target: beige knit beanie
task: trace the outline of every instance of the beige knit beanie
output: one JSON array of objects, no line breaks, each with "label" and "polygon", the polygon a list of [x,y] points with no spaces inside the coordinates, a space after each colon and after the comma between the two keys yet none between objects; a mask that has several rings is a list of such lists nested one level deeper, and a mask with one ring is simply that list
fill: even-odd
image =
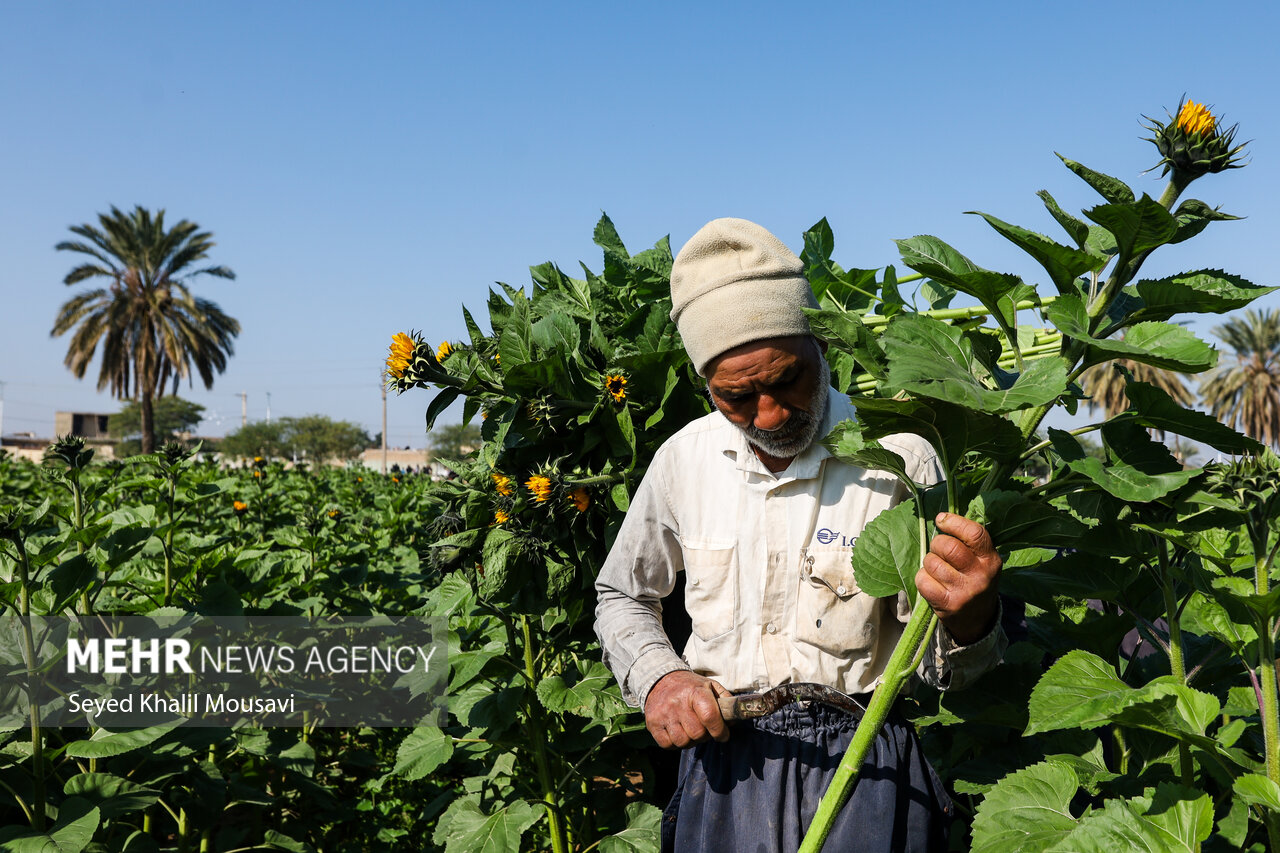
[{"label": "beige knit beanie", "polygon": [[676,322],[685,347],[699,375],[704,375],[707,364],[720,354],[743,344],[768,338],[812,334],[802,308],[818,308],[799,258],[765,228],[743,219],[721,218],[704,225],[685,245],[675,258],[671,274],[672,320]]}]

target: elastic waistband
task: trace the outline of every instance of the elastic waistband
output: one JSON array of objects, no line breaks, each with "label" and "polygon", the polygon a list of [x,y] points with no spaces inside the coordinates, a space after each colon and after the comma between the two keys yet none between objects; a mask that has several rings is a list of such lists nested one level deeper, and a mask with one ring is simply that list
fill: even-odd
[{"label": "elastic waistband", "polygon": [[[792,736],[802,736],[819,733],[834,733],[853,730],[863,716],[817,702],[801,702],[787,705],[768,715],[750,720],[751,726],[761,731]],[[864,705],[870,700],[870,694],[853,697]]]}]

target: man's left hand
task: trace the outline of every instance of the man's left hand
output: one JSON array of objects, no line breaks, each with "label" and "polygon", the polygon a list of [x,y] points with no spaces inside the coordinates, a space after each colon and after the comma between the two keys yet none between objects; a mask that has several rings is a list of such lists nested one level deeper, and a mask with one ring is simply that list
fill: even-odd
[{"label": "man's left hand", "polygon": [[935,520],[939,532],[932,540],[921,569],[915,578],[918,591],[930,605],[957,644],[968,645],[982,638],[993,626],[998,610],[996,579],[1002,563],[985,528],[976,522],[959,515],[943,512]]}]

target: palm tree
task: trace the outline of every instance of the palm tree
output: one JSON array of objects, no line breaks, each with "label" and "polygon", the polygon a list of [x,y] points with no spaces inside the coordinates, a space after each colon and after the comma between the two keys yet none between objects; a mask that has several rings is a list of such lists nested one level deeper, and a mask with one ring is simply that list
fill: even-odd
[{"label": "palm tree", "polygon": [[1280,310],[1257,311],[1249,309],[1243,319],[1232,319],[1212,330],[1215,335],[1234,350],[1236,360],[1234,364],[1221,365],[1203,379],[1199,388],[1201,399],[1214,416],[1234,429],[1239,422],[1244,433],[1274,448],[1280,440]]},{"label": "palm tree", "polygon": [[199,274],[234,280],[234,272],[223,265],[192,269],[214,245],[210,233],[198,231],[198,225],[183,219],[166,231],[163,209],[154,215],[139,206],[127,215],[113,206],[109,214],[99,214],[100,228],[87,223],[68,229],[84,240],[59,242],[55,248],[91,256],[63,279],[67,286],[98,277],[111,280],[109,285],[75,295],[61,307],[50,335],[57,337],[75,328],[64,362],[77,378],[83,377],[101,342],[103,351],[97,389],[108,388],[117,399],[136,399],[139,405],[142,452],[155,450],[152,398],[163,395],[170,379],[175,393],[181,380],[198,373],[207,389],[212,387],[214,372],[222,373],[241,325],[212,302],[192,295],[186,283]]}]

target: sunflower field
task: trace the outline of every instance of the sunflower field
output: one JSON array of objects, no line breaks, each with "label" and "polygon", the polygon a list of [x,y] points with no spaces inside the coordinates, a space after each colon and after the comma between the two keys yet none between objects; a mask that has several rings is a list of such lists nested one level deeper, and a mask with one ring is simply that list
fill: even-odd
[{"label": "sunflower field", "polygon": [[[176,447],[123,463],[96,464],[81,442],[60,439],[40,467],[0,457],[0,577],[6,609],[24,628],[6,639],[7,694],[43,678],[26,650],[37,618],[178,610],[214,615],[366,613],[389,619],[428,618],[447,627],[447,712],[439,724],[400,728],[47,728],[34,721],[0,732],[0,850],[117,851],[655,851],[661,807],[670,789],[670,756],[653,748],[640,715],[625,705],[593,634],[594,578],[655,448],[710,405],[669,318],[669,242],[631,254],[606,216],[594,229],[603,265],[573,277],[551,263],[533,267],[529,289],[501,285],[490,293],[484,317],[462,308],[466,338],[436,342],[405,329],[393,335],[386,373],[394,390],[423,394],[428,427],[455,404],[481,426],[482,446],[450,464],[454,480],[287,467],[269,459],[227,470]],[[1176,319],[1237,310],[1272,290],[1208,265],[1172,276],[1142,277],[1150,254],[1234,217],[1185,193],[1194,181],[1240,165],[1241,147],[1209,111],[1191,102],[1150,127],[1168,183],[1158,200],[1071,159],[1064,165],[1100,197],[1080,218],[1039,192],[1060,239],[979,214],[1030,259],[1028,277],[985,269],[934,235],[898,241],[903,267],[847,268],[834,261],[835,237],[824,219],[805,233],[802,259],[820,306],[810,322],[828,344],[834,382],[850,394],[859,415],[826,439],[838,459],[903,475],[903,462],[876,442],[888,433],[915,432],[935,446],[949,479],[873,520],[852,552],[858,585],[870,595],[910,594],[933,514],[947,508],[983,520],[1006,558],[1001,583],[1010,648],[1003,665],[963,692],[941,693],[909,684],[910,662],[933,626],[928,608],[919,606],[857,739],[845,780],[857,777],[857,744],[875,736],[876,710],[896,701],[908,712],[959,808],[951,848],[978,851],[1262,851],[1280,849],[1280,722],[1275,643],[1280,620],[1280,461],[1256,441],[1175,402],[1156,386],[1127,376],[1128,411],[1069,431],[1049,425],[1052,412],[1079,408],[1083,370],[1118,359],[1191,374],[1213,368],[1218,354]],[[1162,442],[1168,434],[1200,442],[1234,461],[1184,469]],[[836,784],[801,849],[816,850],[843,791]],[[674,639],[687,632],[677,600],[663,610]],[[1101,439],[1101,454],[1086,452],[1084,435]]]}]

